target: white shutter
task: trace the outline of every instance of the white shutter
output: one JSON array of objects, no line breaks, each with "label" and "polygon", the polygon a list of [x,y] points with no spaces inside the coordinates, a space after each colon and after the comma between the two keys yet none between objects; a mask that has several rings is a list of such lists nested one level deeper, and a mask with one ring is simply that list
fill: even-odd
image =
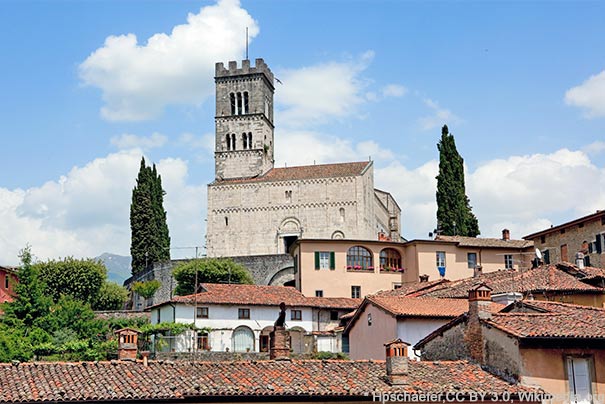
[{"label": "white shutter", "polygon": [[585,358],[572,358],[574,357],[568,359],[568,365],[569,391],[572,396],[570,401],[573,403],[584,404],[591,404],[591,383],[590,374],[589,359]]}]

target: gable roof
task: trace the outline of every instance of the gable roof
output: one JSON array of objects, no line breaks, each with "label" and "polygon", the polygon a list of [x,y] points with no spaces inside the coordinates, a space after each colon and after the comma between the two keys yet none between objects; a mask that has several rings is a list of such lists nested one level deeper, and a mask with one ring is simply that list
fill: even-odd
[{"label": "gable roof", "polygon": [[[176,303],[192,304],[196,302],[200,304],[248,305],[277,306],[282,302],[291,307],[311,307],[331,309],[343,309],[348,310],[356,308],[363,300],[350,298],[306,297],[299,291],[292,287],[260,285],[236,284],[222,284],[202,283],[201,286],[203,291],[196,294],[175,297],[170,301]],[[169,304],[168,302],[159,305]]]},{"label": "gable roof", "polygon": [[433,281],[419,282],[405,283],[400,287],[396,289],[380,291],[374,295],[399,296],[411,296],[422,295],[422,293],[433,289],[437,289],[441,287],[446,286],[451,282],[446,279],[438,279]]},{"label": "gable roof", "polygon": [[476,277],[468,278],[441,284],[434,288],[417,294],[423,296],[446,298],[468,298],[468,292],[471,287],[478,282],[482,282],[492,288],[492,294],[512,292],[530,293],[549,292],[561,293],[565,292],[603,294],[604,289],[589,285],[564,271],[560,270],[556,265],[544,265],[537,268],[526,270],[522,272],[514,270],[502,270],[482,274]]},{"label": "gable roof", "polygon": [[512,399],[522,392],[541,392],[536,389],[519,385],[513,385],[465,361],[439,362],[422,362],[410,361],[408,375],[404,377],[402,385],[392,386],[386,382],[385,362],[317,360],[283,360],[279,361],[202,362],[196,363],[185,362],[163,363],[152,361],[146,366],[139,362],[110,361],[106,362],[0,364],[1,403],[50,402],[75,402],[177,400],[186,399],[204,401],[263,397],[261,401],[278,401],[290,397],[313,401],[313,396],[336,399],[350,398],[367,401],[373,392],[443,393],[456,392],[463,396],[473,392],[485,392],[510,395]]},{"label": "gable roof", "polygon": [[331,178],[357,176],[362,175],[368,167],[372,165],[372,161],[357,162],[313,165],[276,168],[273,168],[263,175],[250,178],[241,178],[216,180],[213,184],[214,185],[241,183],[270,182],[310,179]]},{"label": "gable roof", "polygon": [[441,241],[456,242],[458,246],[463,247],[500,248],[525,249],[533,246],[533,241],[529,240],[520,240],[512,239],[506,240],[498,238],[485,238],[473,237],[455,236],[437,235],[435,238],[436,241]]}]

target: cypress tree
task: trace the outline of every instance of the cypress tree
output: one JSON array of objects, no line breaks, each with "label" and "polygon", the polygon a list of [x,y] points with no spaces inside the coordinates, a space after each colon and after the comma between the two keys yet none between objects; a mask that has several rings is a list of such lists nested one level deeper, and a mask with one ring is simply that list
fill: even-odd
[{"label": "cypress tree", "polygon": [[439,234],[450,235],[458,235],[474,237],[480,234],[478,220],[472,212],[469,199],[466,195],[463,164],[463,160],[456,148],[454,137],[449,132],[447,125],[442,127],[442,135],[437,147],[439,151],[439,173],[437,177],[437,190],[436,194],[437,206],[437,223]]},{"label": "cypress tree", "polygon": [[153,168],[147,167],[143,156],[141,163],[136,185],[133,190],[130,214],[132,271],[133,275],[148,269],[152,263],[170,259],[169,249],[170,241],[166,218],[166,213],[163,208],[163,198],[164,192],[161,185],[161,181],[154,164]]}]

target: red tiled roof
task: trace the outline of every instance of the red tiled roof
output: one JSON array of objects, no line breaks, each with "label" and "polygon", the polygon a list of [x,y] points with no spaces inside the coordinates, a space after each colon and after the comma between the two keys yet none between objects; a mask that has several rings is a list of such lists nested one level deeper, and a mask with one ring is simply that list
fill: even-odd
[{"label": "red tiled roof", "polygon": [[444,286],[448,285],[450,281],[446,279],[439,279],[431,281],[423,282],[417,282],[407,283],[396,289],[390,290],[379,291],[374,295],[399,296],[411,296],[420,295],[425,292],[429,290],[437,289]]},{"label": "red tiled roof", "polygon": [[605,215],[605,210],[597,210],[596,213],[590,214],[574,220],[542,230],[523,237],[525,239],[534,239],[540,236],[551,233],[558,232],[563,229],[577,224],[584,223],[589,222],[587,221],[595,220]]},{"label": "red tiled roof", "polygon": [[417,294],[423,296],[446,298],[468,298],[468,291],[476,282],[483,282],[492,289],[492,294],[515,292],[527,293],[550,292],[568,292],[601,294],[605,290],[586,284],[575,277],[559,269],[554,265],[547,265],[531,269],[521,272],[508,270],[502,270],[489,273],[484,273],[478,277],[469,278],[453,281],[448,284],[442,284],[438,287]]},{"label": "red tiled roof", "polygon": [[362,300],[349,298],[306,297],[296,289],[292,287],[257,285],[231,284],[217,284],[203,283],[202,287],[205,291],[201,292],[196,295],[178,296],[173,298],[171,302],[184,303],[213,304],[256,305],[278,306],[283,301],[288,307],[312,307],[330,309],[340,309],[349,310],[358,307]]},{"label": "red tiled roof", "polygon": [[223,184],[261,182],[270,182],[309,179],[330,178],[357,176],[362,174],[368,166],[372,164],[371,160],[370,161],[358,162],[299,166],[279,168],[273,168],[265,174],[261,176],[250,178],[227,179],[223,180],[216,180],[214,184],[218,185]]},{"label": "red tiled roof", "polygon": [[304,400],[317,396],[368,400],[374,392],[442,393],[453,392],[463,395],[473,392],[485,392],[510,395],[512,399],[522,392],[540,392],[533,388],[511,384],[465,361],[439,362],[409,362],[409,371],[402,385],[392,386],[385,381],[385,362],[316,360],[296,361],[276,361],[224,362],[192,363],[188,362],[162,363],[151,361],[147,367],[140,362],[122,362],[46,363],[0,364],[0,402],[9,403],[41,402],[140,401],[182,399],[204,399],[238,397],[262,397],[271,401],[285,397],[297,397]]},{"label": "red tiled roof", "polygon": [[465,247],[476,247],[499,248],[506,248],[523,249],[533,247],[533,241],[523,240],[514,240],[516,239],[505,240],[498,238],[485,238],[473,237],[455,236],[437,235],[434,240],[441,241],[449,241],[458,243],[458,246]]},{"label": "red tiled roof", "polygon": [[527,308],[535,308],[540,312],[512,312],[493,314],[491,319],[484,322],[507,333],[520,338],[592,338],[605,339],[605,309],[596,308],[594,307],[543,301],[524,301],[520,304]]},{"label": "red tiled roof", "polygon": [[403,317],[449,317],[453,318],[462,314],[468,310],[468,301],[461,299],[448,299],[417,297],[395,296],[374,295],[367,297],[369,301],[396,316]]}]

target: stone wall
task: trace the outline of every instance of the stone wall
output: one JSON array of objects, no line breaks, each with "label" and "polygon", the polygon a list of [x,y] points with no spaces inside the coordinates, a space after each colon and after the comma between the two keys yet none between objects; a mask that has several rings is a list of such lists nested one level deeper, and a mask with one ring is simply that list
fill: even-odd
[{"label": "stone wall", "polygon": [[466,326],[466,322],[462,322],[443,332],[443,334],[433,339],[425,345],[422,351],[422,360],[436,361],[451,360],[465,360],[470,358],[470,354],[467,346],[465,342]]},{"label": "stone wall", "polygon": [[596,248],[592,248],[593,252],[588,254],[591,266],[605,268],[605,215],[578,224],[572,225],[532,239],[536,248],[542,251],[549,250],[550,263],[557,263],[562,261],[561,252],[561,246],[567,245],[567,261],[575,264],[575,254],[583,249],[583,242],[595,244],[597,234],[601,234],[602,253],[597,253]]}]

